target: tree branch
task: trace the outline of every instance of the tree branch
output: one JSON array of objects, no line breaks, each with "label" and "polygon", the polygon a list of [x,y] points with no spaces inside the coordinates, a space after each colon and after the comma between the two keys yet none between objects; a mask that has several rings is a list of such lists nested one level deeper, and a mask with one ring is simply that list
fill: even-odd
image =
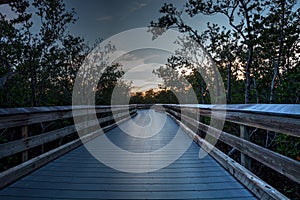
[{"label": "tree branch", "polygon": [[15,2],[19,2],[21,0],[0,0],[0,5],[8,4],[11,3]]},{"label": "tree branch", "polygon": [[18,72],[10,72],[8,73],[2,77],[0,79],[0,89],[2,89],[5,84],[8,80],[12,78],[18,74],[20,73]]}]

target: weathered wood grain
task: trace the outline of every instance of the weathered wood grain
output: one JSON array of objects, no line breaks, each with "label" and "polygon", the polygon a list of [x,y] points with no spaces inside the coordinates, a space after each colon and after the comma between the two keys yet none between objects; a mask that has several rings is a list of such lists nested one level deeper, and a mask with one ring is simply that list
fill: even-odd
[{"label": "weathered wood grain", "polygon": [[[23,126],[22,129],[21,133],[22,131],[22,138],[25,139],[28,137],[28,126]],[[28,151],[24,151],[22,154],[22,162],[24,162],[28,160]]]},{"label": "weathered wood grain", "polygon": [[234,147],[241,152],[262,163],[267,166],[284,175],[294,181],[300,184],[300,162],[297,161],[265,148],[233,135],[219,130],[197,121],[187,116],[182,115],[172,110],[168,110],[171,114],[181,118],[183,122],[193,126],[198,125],[194,128],[197,128],[231,146]]},{"label": "weathered wood grain", "polygon": [[28,125],[38,123],[52,121],[60,119],[64,119],[74,117],[83,116],[88,114],[103,113],[118,111],[128,111],[129,108],[135,108],[132,106],[98,106],[94,107],[88,106],[63,106],[59,107],[45,107],[23,108],[0,109],[0,129],[5,128],[15,127]]},{"label": "weathered wood grain", "polygon": [[201,109],[181,106],[177,106],[171,105],[173,106],[167,106],[172,109],[180,109],[184,112],[188,112],[192,114],[198,113],[201,116],[205,116],[217,119],[226,119],[226,121],[232,122],[237,124],[249,126],[276,132],[286,134],[297,137],[300,137],[300,118],[299,114],[295,113],[295,114],[291,113],[287,114],[277,113],[275,111],[271,113],[253,111],[253,112],[235,109],[227,110],[226,109],[222,110]]},{"label": "weathered wood grain", "polygon": [[[249,128],[243,125],[240,125],[240,138],[244,139],[248,141],[250,140],[250,137]],[[250,160],[249,156],[245,155],[246,154],[241,153],[241,165],[248,169],[251,169],[251,158]]]},{"label": "weathered wood grain", "polygon": [[[175,113],[170,113],[170,115],[180,126],[202,149],[206,151],[215,159],[227,170],[236,178],[243,183],[245,187],[249,189],[253,194],[260,199],[278,199],[276,200],[289,199],[286,197],[270,185],[266,183],[258,177],[225,154],[219,150],[203,139],[199,136],[183,123],[179,120],[171,116]],[[170,110],[169,110],[171,112],[175,112]]]},{"label": "weathered wood grain", "polygon": [[[0,144],[0,159],[21,152],[26,151],[34,147],[36,147],[47,143],[64,137],[71,134],[84,129],[98,125],[100,124],[98,123],[103,123],[108,122],[114,119],[117,121],[127,116],[127,113],[120,113],[113,116],[109,116],[97,119],[98,120],[91,120],[87,122],[83,122],[79,124],[78,124],[75,129],[75,125],[70,126],[59,129],[42,134],[37,135],[29,137],[25,137],[19,140],[14,141],[2,144]],[[136,111],[132,110],[129,114],[133,114]],[[26,161],[25,159],[24,162]]]},{"label": "weathered wood grain", "polygon": [[[168,166],[153,172],[137,173],[126,173],[107,166],[95,158],[90,153],[86,148],[82,146],[68,153],[15,183],[0,191],[0,198],[7,199],[32,199],[36,198],[41,199],[130,199],[241,199],[254,200],[255,198],[251,193],[218,164],[214,159],[209,156],[201,159],[198,158],[199,147],[193,142],[186,152],[177,160]],[[96,138],[89,143],[98,147],[100,141],[106,137],[112,142],[122,149],[135,150],[139,152],[151,152],[155,149],[159,149],[163,147],[171,141],[176,133],[186,140],[192,142],[188,136],[178,127],[174,121],[160,113],[154,113],[156,119],[166,119],[166,123],[159,133],[152,137],[145,139],[133,137],[123,131],[125,127],[130,128],[134,124],[146,125],[149,121],[145,120],[148,115],[148,111],[139,111],[138,116],[114,129],[105,135]],[[132,168],[139,166],[147,168],[151,165],[156,165],[160,166],[162,159],[170,159],[174,152],[170,150],[161,158],[155,158],[148,154],[139,154],[140,160],[132,163],[130,157],[124,156],[114,156],[110,153],[112,148],[104,149],[110,156],[111,161],[117,161],[131,164]],[[181,148],[185,145],[179,141],[174,148]],[[140,130],[132,128],[132,132],[143,134]],[[153,128],[157,125],[153,123]]]},{"label": "weathered wood grain", "polygon": [[102,134],[102,133],[107,131],[113,128],[118,124],[122,123],[128,120],[130,118],[128,117],[117,122],[117,124],[115,123],[110,125],[103,128],[103,131],[101,130],[97,130],[84,136],[80,137],[80,138],[68,143],[34,158],[27,161],[19,165],[0,173],[0,189],[28,174],[46,164],[57,158],[74,149],[86,142],[87,142]]}]

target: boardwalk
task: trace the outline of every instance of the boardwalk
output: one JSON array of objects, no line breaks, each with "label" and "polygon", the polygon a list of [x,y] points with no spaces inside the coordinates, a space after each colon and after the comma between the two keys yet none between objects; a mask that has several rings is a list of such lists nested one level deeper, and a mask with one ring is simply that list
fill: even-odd
[{"label": "boardwalk", "polygon": [[[48,164],[27,176],[21,179],[0,191],[0,198],[8,200],[13,199],[240,199],[255,199],[251,193],[225,170],[211,157],[207,156],[203,159],[198,159],[199,148],[196,143],[192,143],[188,150],[177,160],[172,164],[157,171],[145,173],[130,173],[122,172],[108,167],[97,160],[88,152],[83,145]],[[138,111],[138,115],[131,121],[126,122],[106,133],[107,137],[114,143],[123,149],[139,153],[150,152],[161,148],[170,142],[178,130],[186,140],[191,140],[179,127],[172,119],[163,114],[152,111],[146,111]],[[151,127],[155,127],[160,121],[167,120],[160,132],[153,136],[145,139],[130,136],[121,130],[127,130],[136,131],[135,135],[143,134],[141,130],[132,128],[134,123],[140,126],[145,126],[151,121]],[[145,158],[141,158],[139,165],[143,166],[146,168],[150,165],[156,165],[155,161],[151,162],[145,162]],[[93,145],[102,140],[104,136],[103,135],[91,141],[86,145]],[[149,116],[149,112],[155,115],[155,120]],[[118,161],[121,163],[126,161],[126,159]],[[112,157],[113,161],[118,162]]]}]

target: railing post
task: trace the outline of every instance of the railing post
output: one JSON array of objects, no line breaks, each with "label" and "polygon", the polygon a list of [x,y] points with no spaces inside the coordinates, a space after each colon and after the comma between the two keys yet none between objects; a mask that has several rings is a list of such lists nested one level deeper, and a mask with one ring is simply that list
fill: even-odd
[{"label": "railing post", "polygon": [[[22,132],[21,135],[22,133],[22,138],[27,138],[28,136],[28,126],[23,126],[21,132]],[[28,159],[28,151],[24,151],[22,154],[22,162],[26,162]]]},{"label": "railing post", "polygon": [[[244,125],[240,125],[240,137],[248,141],[250,140],[250,136],[248,127],[247,127]],[[242,153],[241,154],[241,165],[250,170],[251,168],[251,158],[248,156]]]}]

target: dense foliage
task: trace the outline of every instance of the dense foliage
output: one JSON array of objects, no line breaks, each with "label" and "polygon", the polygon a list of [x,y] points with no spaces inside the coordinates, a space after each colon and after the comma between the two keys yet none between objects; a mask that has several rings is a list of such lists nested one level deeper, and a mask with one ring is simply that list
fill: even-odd
[{"label": "dense foliage", "polygon": [[[165,4],[160,11],[163,15],[155,22],[151,22],[151,31],[156,38],[163,32],[157,31],[156,27],[160,27],[168,29],[174,29],[187,34],[196,42],[203,45],[212,55],[223,78],[227,91],[227,103],[299,103],[299,81],[295,72],[299,71],[300,35],[299,37],[300,21],[300,9],[294,8],[296,1],[278,1],[256,0],[252,1],[236,0],[229,1],[225,0],[211,1],[213,0],[206,1],[188,0],[184,9],[179,10],[171,4]],[[229,27],[221,27],[217,24],[208,23],[206,32],[201,33],[195,28],[185,22],[185,16],[188,15],[193,18],[203,15],[216,15],[214,14],[222,15],[228,20]],[[175,58],[181,61],[176,63],[178,68],[185,67],[186,60],[178,54]],[[245,85],[244,89],[241,88],[241,83]],[[244,96],[239,94],[243,91]],[[235,94],[240,96],[231,96]]]},{"label": "dense foliage", "polygon": [[[222,76],[226,91],[227,103],[285,103],[299,104],[300,48],[300,8],[295,8],[296,1],[290,0],[278,0],[274,1],[266,0],[255,0],[251,1],[239,0],[209,0],[205,1],[197,0],[187,0],[185,7],[180,10],[171,4],[166,4],[160,9],[161,17],[156,21],[151,23],[150,30],[153,34],[154,39],[163,34],[160,28],[177,30],[188,35],[191,40],[205,47],[212,56]],[[199,103],[210,103],[209,92],[204,77],[198,73],[201,65],[195,67],[186,57],[186,53],[177,53],[169,59],[169,63],[154,72],[162,78],[169,89],[174,88],[170,81],[178,81],[182,78],[188,79],[192,87],[188,89],[196,91]],[[251,135],[251,141],[297,160],[300,158],[299,146],[300,140],[285,135],[262,130],[250,129]],[[280,176],[259,163],[253,162],[252,169],[254,173],[258,174],[281,191],[292,198],[299,198],[299,185],[289,182]],[[200,33],[197,28],[187,23],[186,16],[201,19],[201,15],[220,15],[227,19],[229,27],[208,23],[206,31]],[[225,131],[236,134],[234,129],[238,130],[232,126],[225,127]],[[193,52],[186,46],[182,45],[182,52]],[[161,91],[154,98],[154,102],[161,102],[158,98]],[[188,68],[191,73],[181,73]],[[185,93],[186,87],[181,87]]]},{"label": "dense foliage", "polygon": [[[206,82],[210,78],[203,76],[199,67],[193,64],[185,55],[190,54],[194,57],[198,52],[196,47],[190,44],[194,42],[204,47],[211,55],[222,77],[225,86],[227,103],[281,103],[300,104],[300,8],[295,8],[296,0],[187,0],[185,7],[180,10],[171,4],[165,4],[160,10],[161,16],[157,21],[151,22],[150,30],[153,34],[154,39],[164,33],[156,28],[174,29],[186,34],[188,37],[179,38],[178,43],[182,48],[169,58],[167,64],[154,71],[157,76],[163,79],[166,89],[137,92],[130,98],[130,103],[179,103],[176,93],[180,95],[184,102],[188,103],[191,91],[195,92],[199,103],[211,103],[211,92],[208,88],[213,84]],[[0,12],[0,107],[12,107],[66,105],[72,105],[72,91],[77,73],[85,58],[94,49],[87,46],[82,38],[73,35],[68,32],[68,26],[76,22],[75,10],[68,10],[62,0],[0,0],[0,5],[11,9],[14,15],[11,19]],[[124,73],[120,64],[116,63],[106,68],[95,89],[95,99],[97,104],[110,104],[112,100],[112,93],[115,89],[123,96],[128,96],[130,91],[130,84],[120,80]],[[295,159],[300,159],[299,151],[300,145],[299,138],[294,138],[281,134],[260,130],[250,130],[253,142]],[[299,197],[299,185],[281,180],[273,180],[273,173],[259,164],[253,164],[254,172],[267,175],[266,179],[270,182],[276,182],[277,188],[293,198]],[[207,29],[203,32],[187,23],[186,17],[195,18],[203,16],[222,15],[227,21],[229,26],[225,27],[218,24],[207,23]],[[224,127],[230,133],[238,132],[238,128],[233,126]],[[8,142],[7,138],[0,137],[0,142]],[[214,75],[212,70],[207,76]],[[87,86],[93,82],[86,81]],[[188,84],[181,80],[187,80]]]},{"label": "dense foliage", "polygon": [[[98,40],[93,47],[88,47],[82,38],[73,35],[68,31],[68,27],[76,22],[75,10],[68,10],[62,0],[36,0],[32,1],[20,0],[12,0],[10,1],[0,1],[6,7],[14,12],[14,17],[10,18],[1,13],[0,14],[0,107],[14,107],[35,106],[58,105],[72,105],[72,92],[74,83],[78,70],[86,56],[93,48],[100,44]],[[123,76],[121,66],[110,66],[99,82],[96,94],[98,104],[109,104],[108,98],[110,99],[109,91],[116,86],[118,79]],[[129,86],[126,82],[117,84],[129,92]]]}]

